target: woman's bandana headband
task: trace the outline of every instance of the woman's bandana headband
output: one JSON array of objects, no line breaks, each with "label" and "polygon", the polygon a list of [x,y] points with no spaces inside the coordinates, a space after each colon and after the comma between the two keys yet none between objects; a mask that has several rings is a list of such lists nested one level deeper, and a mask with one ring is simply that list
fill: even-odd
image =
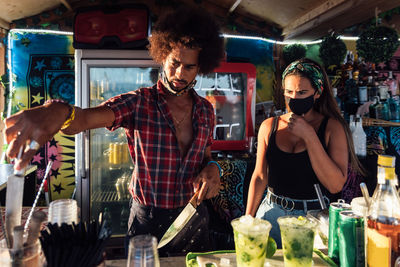
[{"label": "woman's bandana headband", "polygon": [[296,69],[310,79],[313,84],[318,90],[318,94],[322,95],[323,87],[323,76],[320,67],[313,63],[309,62],[304,62],[294,61],[286,68],[282,75],[282,82],[288,74],[292,73]]}]

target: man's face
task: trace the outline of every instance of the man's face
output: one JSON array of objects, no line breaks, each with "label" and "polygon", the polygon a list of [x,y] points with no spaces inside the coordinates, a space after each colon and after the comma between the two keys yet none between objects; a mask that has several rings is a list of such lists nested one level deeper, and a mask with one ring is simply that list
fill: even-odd
[{"label": "man's face", "polygon": [[200,49],[193,49],[180,46],[171,51],[163,63],[165,74],[169,82],[173,85],[174,89],[178,91],[186,86],[193,81],[198,73],[199,68],[198,63],[198,58]]}]

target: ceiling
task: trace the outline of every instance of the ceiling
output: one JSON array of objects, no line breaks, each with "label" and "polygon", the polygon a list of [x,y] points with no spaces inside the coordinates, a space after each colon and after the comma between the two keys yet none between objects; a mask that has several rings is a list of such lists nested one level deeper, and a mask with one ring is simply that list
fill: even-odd
[{"label": "ceiling", "polygon": [[[226,18],[233,16],[240,17],[252,21],[252,23],[248,23],[248,29],[259,35],[267,36],[271,34],[262,27],[256,25],[268,25],[277,29],[281,38],[287,40],[312,40],[323,37],[331,30],[341,33],[340,32],[344,29],[356,24],[363,22],[374,17],[377,9],[378,12],[384,12],[400,6],[400,0],[173,0],[172,2],[193,2],[201,4],[212,12],[218,12],[219,16],[226,16]],[[75,0],[0,0],[0,27],[8,29],[12,21],[36,15],[44,11],[50,10],[62,5],[66,7],[72,12],[83,1]],[[166,0],[153,0],[160,2],[169,2]]]}]

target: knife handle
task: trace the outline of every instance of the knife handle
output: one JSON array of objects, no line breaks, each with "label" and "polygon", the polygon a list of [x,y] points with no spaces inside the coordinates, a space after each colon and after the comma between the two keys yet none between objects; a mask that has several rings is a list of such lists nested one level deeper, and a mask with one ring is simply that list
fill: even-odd
[{"label": "knife handle", "polygon": [[190,200],[190,201],[188,202],[192,204],[194,208],[197,208],[198,205],[197,204],[198,196],[200,192],[200,188],[199,190],[197,190]]}]

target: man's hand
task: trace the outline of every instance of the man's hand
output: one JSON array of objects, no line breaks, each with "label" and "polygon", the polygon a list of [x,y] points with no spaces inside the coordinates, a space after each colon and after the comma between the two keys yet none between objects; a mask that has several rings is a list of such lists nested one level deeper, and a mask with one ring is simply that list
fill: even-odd
[{"label": "man's hand", "polygon": [[[68,113],[68,107],[64,104],[55,103],[50,105],[42,106],[27,110],[21,111],[11,116],[5,120],[5,137],[6,141],[9,145],[7,152],[7,156],[10,158],[16,158],[21,146],[24,152],[20,161],[16,162],[15,168],[19,170],[26,166],[30,161],[40,147],[42,146],[56,134],[64,122]],[[33,141],[38,142],[35,146]]]},{"label": "man's hand", "polygon": [[197,203],[200,204],[203,199],[209,199],[218,195],[220,188],[220,177],[219,168],[214,164],[210,164],[206,166],[202,169],[202,170],[198,175],[194,183],[194,185],[195,191],[200,190],[200,191]]}]

